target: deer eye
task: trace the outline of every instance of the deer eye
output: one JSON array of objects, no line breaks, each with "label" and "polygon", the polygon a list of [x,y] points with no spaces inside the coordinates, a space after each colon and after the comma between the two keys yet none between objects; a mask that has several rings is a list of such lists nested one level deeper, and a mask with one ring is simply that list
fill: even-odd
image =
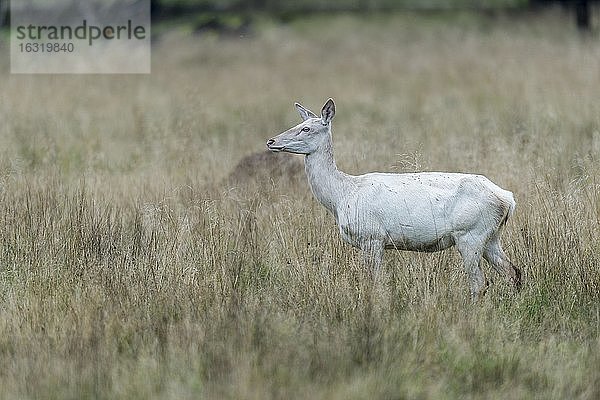
[{"label": "deer eye", "polygon": [[310,131],[310,127],[303,127],[302,130],[303,132],[307,132]]}]

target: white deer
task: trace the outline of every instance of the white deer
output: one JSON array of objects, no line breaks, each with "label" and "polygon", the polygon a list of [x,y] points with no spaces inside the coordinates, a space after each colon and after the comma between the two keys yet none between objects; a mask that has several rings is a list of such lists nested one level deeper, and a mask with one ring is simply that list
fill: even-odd
[{"label": "white deer", "polygon": [[296,102],[295,104],[303,122],[268,140],[266,145],[270,150],[301,154],[305,154],[305,170],[314,196],[335,218],[344,241],[362,250],[363,254],[373,269],[373,275],[377,277],[384,249],[394,249],[427,252],[440,251],[456,245],[464,261],[464,265],[469,278],[472,299],[476,300],[486,291],[487,283],[480,265],[482,255],[497,272],[503,275],[517,288],[520,284],[520,272],[507,258],[500,244],[499,237],[501,229],[515,209],[515,203],[512,193],[499,187],[482,175],[435,172],[411,173],[371,173],[355,176],[347,174],[337,169],[333,154],[331,122],[335,114],[335,103],[329,98],[322,109],[320,117]]}]

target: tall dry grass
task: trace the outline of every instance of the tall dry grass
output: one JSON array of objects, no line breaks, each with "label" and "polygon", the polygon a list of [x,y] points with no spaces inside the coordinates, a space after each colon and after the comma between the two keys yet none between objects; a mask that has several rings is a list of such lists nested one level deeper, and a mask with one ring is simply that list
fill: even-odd
[{"label": "tall dry grass", "polygon": [[[444,16],[315,17],[284,26],[265,24],[251,37],[236,40],[168,33],[155,44],[152,76],[8,76],[5,65],[0,87],[0,391],[5,398],[465,398],[597,398],[600,394],[600,181],[600,47],[594,38],[581,39],[561,16],[552,14],[523,19],[489,19],[460,14]],[[483,173],[515,194],[518,207],[503,236],[507,252],[524,273],[524,289],[516,294],[486,267],[486,274],[496,281],[481,304],[469,306],[466,277],[454,250],[433,254],[387,252],[381,286],[372,286],[355,250],[340,241],[334,221],[312,198],[305,187],[283,178],[244,188],[230,187],[226,178],[243,155],[263,149],[265,140],[297,121],[293,100],[317,109],[329,95],[338,102],[333,138],[339,167],[348,172],[445,170]]]}]

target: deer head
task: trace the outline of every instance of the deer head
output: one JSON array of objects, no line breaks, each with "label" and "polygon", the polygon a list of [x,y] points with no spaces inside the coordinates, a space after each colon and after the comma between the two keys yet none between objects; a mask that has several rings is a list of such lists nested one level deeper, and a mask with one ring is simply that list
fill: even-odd
[{"label": "deer head", "polygon": [[267,147],[272,151],[277,152],[281,151],[307,155],[316,151],[325,142],[330,139],[331,131],[331,122],[335,114],[335,106],[334,101],[330,98],[323,106],[320,117],[315,114],[298,103],[294,103],[303,121],[299,124],[272,138],[267,141]]}]

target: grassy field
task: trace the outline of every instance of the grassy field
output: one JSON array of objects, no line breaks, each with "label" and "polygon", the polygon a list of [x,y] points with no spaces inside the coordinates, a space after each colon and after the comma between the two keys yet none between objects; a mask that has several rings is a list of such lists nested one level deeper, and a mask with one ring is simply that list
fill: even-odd
[{"label": "grassy field", "polygon": [[[600,45],[594,37],[578,38],[570,20],[554,14],[518,19],[483,19],[467,14],[431,17],[410,15],[314,18],[283,26],[265,23],[247,38],[190,37],[181,32],[166,33],[155,43],[151,76],[9,76],[7,60],[3,60],[0,97],[0,397],[31,399],[222,399],[582,398],[600,398]],[[484,265],[493,284],[480,305],[470,306],[466,275],[455,249],[435,254],[387,252],[381,285],[372,285],[356,250],[341,242],[333,219],[312,197],[303,179],[282,175],[269,179],[264,172],[246,167],[249,182],[232,183],[227,177],[241,158],[264,147],[266,139],[298,122],[294,100],[317,110],[330,95],[338,107],[333,129],[338,166],[349,174],[370,171],[460,171],[481,173],[514,193],[518,206],[503,235],[507,255],[523,270],[524,286],[518,294]]]}]

